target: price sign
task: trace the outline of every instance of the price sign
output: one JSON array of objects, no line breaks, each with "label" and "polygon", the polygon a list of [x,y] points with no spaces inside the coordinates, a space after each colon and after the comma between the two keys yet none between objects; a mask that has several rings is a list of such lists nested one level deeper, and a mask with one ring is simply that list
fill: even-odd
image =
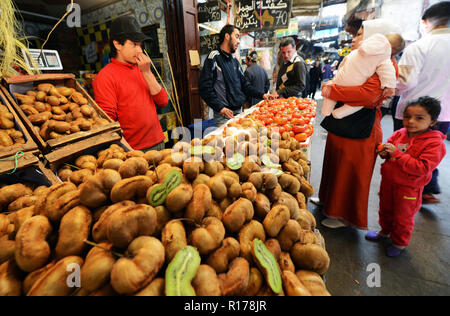
[{"label": "price sign", "polygon": [[220,3],[218,0],[216,1],[210,1],[203,3],[199,3],[198,6],[198,22],[201,23],[216,21],[220,21],[221,19],[221,12]]},{"label": "price sign", "polygon": [[259,30],[264,30],[283,29],[289,26],[292,4],[292,0],[236,0],[235,7],[235,23],[238,28],[240,28],[242,32],[249,32]]}]

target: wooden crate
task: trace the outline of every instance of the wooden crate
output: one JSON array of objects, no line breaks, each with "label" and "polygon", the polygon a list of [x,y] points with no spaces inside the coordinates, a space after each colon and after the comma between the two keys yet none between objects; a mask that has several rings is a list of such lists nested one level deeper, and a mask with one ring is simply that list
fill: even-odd
[{"label": "wooden crate", "polygon": [[25,166],[21,166],[17,169],[15,173],[11,174],[0,174],[0,184],[5,185],[10,185],[18,183],[32,183],[38,186],[44,185],[45,186],[51,186],[57,184],[61,182],[50,170],[45,168],[43,164],[34,156],[34,162],[29,164]]},{"label": "wooden crate", "polygon": [[[5,86],[1,88],[11,104],[23,122],[23,123],[43,154],[47,154],[64,147],[102,134],[108,132],[115,132],[122,135],[122,131],[118,122],[114,122],[97,104],[92,98],[81,86],[76,80],[74,74],[44,74],[33,76],[21,76],[4,78]],[[56,139],[45,141],[34,128],[33,125],[19,106],[13,94],[14,92],[23,93],[32,89],[39,84],[44,82],[52,84],[56,86],[64,86],[72,88],[81,93],[89,101],[89,105],[94,108],[100,117],[109,121],[110,123],[93,129],[89,131],[83,131],[69,135]]]},{"label": "wooden crate", "polygon": [[6,106],[11,114],[14,116],[15,129],[23,133],[25,141],[25,144],[20,144],[9,147],[4,147],[0,146],[0,159],[4,159],[15,156],[17,152],[31,152],[36,155],[39,154],[38,147],[36,143],[35,143],[25,127],[19,117],[13,109],[6,96],[0,90],[0,103]]},{"label": "wooden crate", "polygon": [[79,146],[79,143],[74,144],[64,147],[64,150],[57,151],[49,154],[45,156],[45,163],[47,168],[55,175],[57,175],[58,171],[62,166],[62,165],[67,163],[73,165],[75,160],[79,157],[83,155],[92,155],[96,156],[99,151],[109,148],[111,145],[116,144],[122,147],[127,152],[131,151],[133,150],[129,144],[118,134],[114,132],[111,133],[107,133],[98,136],[87,140],[91,142],[91,146],[87,149],[82,149],[86,146]]}]

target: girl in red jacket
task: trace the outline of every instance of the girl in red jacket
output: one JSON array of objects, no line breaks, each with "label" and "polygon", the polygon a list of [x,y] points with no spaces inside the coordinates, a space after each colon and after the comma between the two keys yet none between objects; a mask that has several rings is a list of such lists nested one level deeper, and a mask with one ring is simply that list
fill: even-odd
[{"label": "girl in red jacket", "polygon": [[365,238],[370,241],[380,241],[390,237],[393,244],[386,249],[387,257],[398,257],[409,244],[414,226],[414,217],[421,208],[423,189],[432,177],[432,171],[440,164],[446,153],[446,148],[443,141],[446,137],[440,132],[431,129],[437,122],[441,109],[439,100],[428,97],[423,97],[410,103],[405,109],[403,123],[405,127],[392,135],[382,149],[378,149],[381,157],[386,160],[381,169],[382,179],[380,191],[380,199],[379,222],[382,229],[380,232],[369,232]]}]

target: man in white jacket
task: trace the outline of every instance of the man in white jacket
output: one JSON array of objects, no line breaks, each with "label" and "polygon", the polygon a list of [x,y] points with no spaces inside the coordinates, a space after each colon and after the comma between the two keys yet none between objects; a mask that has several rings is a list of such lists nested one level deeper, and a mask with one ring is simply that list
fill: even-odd
[{"label": "man in white jacket", "polygon": [[[445,134],[448,132],[450,124],[450,32],[449,24],[450,22],[450,1],[442,1],[428,8],[425,12],[422,18],[423,24],[427,33],[423,38],[407,47],[399,63],[399,79],[397,85],[398,92],[401,96],[397,109],[395,117],[398,126],[403,118],[403,113],[406,106],[411,100],[426,96],[435,98],[441,100],[442,112],[438,119],[438,123],[435,128]],[[440,201],[432,195],[439,194],[440,190],[438,183],[438,170],[433,171],[433,178],[430,183],[425,187],[424,194],[423,204],[439,203]]]}]

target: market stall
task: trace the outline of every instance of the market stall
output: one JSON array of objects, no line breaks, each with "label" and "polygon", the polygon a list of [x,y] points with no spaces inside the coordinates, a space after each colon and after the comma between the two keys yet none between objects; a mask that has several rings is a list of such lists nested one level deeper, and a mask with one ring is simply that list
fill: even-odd
[{"label": "market stall", "polygon": [[[146,152],[134,151],[118,140],[92,147],[86,151],[68,155],[62,160],[50,164],[54,176],[64,181],[46,189],[17,183],[5,185],[0,190],[2,229],[0,263],[0,295],[329,295],[321,277],[328,270],[329,260],[321,234],[316,230],[314,217],[306,208],[306,201],[314,192],[306,180],[309,169],[300,141],[271,130],[261,143],[255,129],[264,125],[253,120],[262,109],[261,105],[244,114],[247,116],[228,123],[245,135],[241,143],[229,126],[202,139],[194,139],[191,143],[179,142],[170,150]],[[67,286],[61,277],[70,263],[81,266],[81,288]],[[260,159],[251,160],[249,148],[252,144],[268,153]],[[183,272],[185,279],[172,279],[172,271]],[[226,158],[231,145],[238,149],[231,159]],[[35,205],[19,204],[31,198]],[[280,140],[279,149],[273,146]]]},{"label": "market stall", "polygon": [[[308,150],[313,130],[306,130],[315,114],[315,104],[303,99],[277,100],[263,103],[250,109],[215,132],[200,138],[179,141],[162,151],[141,151],[132,149],[122,137],[123,131],[117,123],[112,121],[71,74],[30,74],[26,76],[3,75],[0,96],[3,104],[0,113],[5,124],[5,145],[0,149],[0,296],[112,296],[123,295],[146,296],[279,296],[330,296],[323,279],[331,263],[323,237],[316,228],[315,216],[307,210],[307,201],[315,192],[308,180],[310,173]],[[79,272],[70,283],[67,279],[75,265]]]}]

